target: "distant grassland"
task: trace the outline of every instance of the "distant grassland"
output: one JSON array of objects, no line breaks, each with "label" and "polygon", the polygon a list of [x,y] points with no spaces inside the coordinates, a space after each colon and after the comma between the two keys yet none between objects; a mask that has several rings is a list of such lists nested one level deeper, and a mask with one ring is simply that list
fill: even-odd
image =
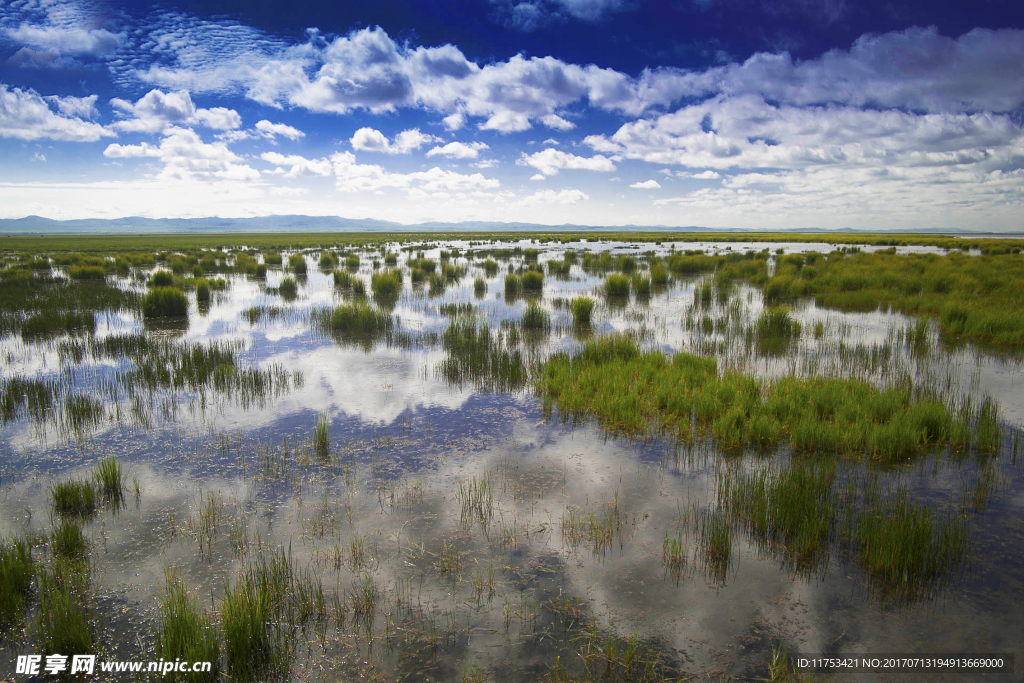
[{"label": "distant grassland", "polygon": [[917,234],[864,233],[704,232],[557,232],[494,232],[488,231],[452,232],[347,232],[269,233],[147,234],[45,235],[4,236],[4,250],[37,253],[68,251],[91,252],[120,252],[128,250],[172,250],[213,249],[247,246],[258,249],[295,249],[339,246],[373,246],[388,242],[438,241],[451,240],[476,241],[510,241],[533,239],[542,242],[566,243],[586,239],[593,241],[666,242],[694,242],[711,241],[727,243],[773,242],[824,243],[850,245],[857,244],[879,246],[931,246],[950,249],[978,249],[1004,253],[1024,248],[1024,239],[1002,239],[979,237],[954,237]]}]

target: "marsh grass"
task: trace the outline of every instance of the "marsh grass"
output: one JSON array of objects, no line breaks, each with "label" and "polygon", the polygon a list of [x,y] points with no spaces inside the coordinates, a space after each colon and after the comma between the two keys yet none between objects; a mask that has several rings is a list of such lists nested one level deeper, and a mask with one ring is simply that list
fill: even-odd
[{"label": "marsh grass", "polygon": [[520,323],[521,329],[538,332],[547,331],[551,329],[551,315],[545,310],[535,301],[529,301],[523,313]]},{"label": "marsh grass", "polygon": [[581,326],[585,326],[590,324],[593,310],[595,305],[594,300],[589,297],[583,296],[574,298],[569,302],[569,307],[573,317],[574,324]]},{"label": "marsh grass", "polygon": [[93,514],[97,509],[99,502],[98,491],[93,481],[78,479],[71,479],[55,483],[50,488],[50,498],[56,515],[72,517],[76,516],[81,517]]},{"label": "marsh grass", "polygon": [[94,472],[98,490],[106,502],[117,509],[123,504],[126,490],[126,478],[122,471],[121,464],[113,457],[99,461]]},{"label": "marsh grass", "polygon": [[606,296],[610,298],[623,298],[628,297],[630,289],[630,278],[625,275],[613,273],[606,278],[603,284],[603,290]]},{"label": "marsh grass", "polygon": [[784,307],[766,308],[760,316],[755,326],[755,337],[758,349],[764,354],[773,355],[778,355],[787,351],[795,339],[799,337],[802,329],[801,324],[793,319],[788,308]]},{"label": "marsh grass", "polygon": [[39,573],[38,601],[36,629],[36,639],[42,651],[70,656],[77,654],[91,654],[95,653],[93,615],[86,603],[88,587],[87,567],[79,562],[71,563],[58,559]]},{"label": "marsh grass", "polygon": [[504,283],[504,291],[506,299],[513,299],[519,296],[523,292],[522,282],[522,278],[518,275],[510,273],[505,276]]},{"label": "marsh grass", "polygon": [[533,294],[538,293],[542,291],[544,278],[543,273],[532,270],[528,270],[522,274],[520,282],[521,286],[523,292]]},{"label": "marsh grass", "polygon": [[391,306],[396,302],[401,291],[402,283],[400,274],[396,269],[373,274],[371,280],[371,287],[375,299],[379,304]]},{"label": "marsh grass", "polygon": [[292,301],[296,299],[298,291],[298,284],[296,279],[292,277],[284,277],[278,287],[278,291],[281,297],[286,301]]},{"label": "marsh grass", "polygon": [[484,322],[479,322],[474,318],[463,316],[453,320],[442,334],[441,341],[447,356],[438,366],[439,374],[449,383],[460,386],[469,383],[479,388],[510,392],[521,390],[527,383],[527,370],[520,351],[507,343],[507,336],[493,330]]},{"label": "marsh grass", "polygon": [[32,580],[36,570],[36,564],[32,554],[32,547],[28,538],[16,538],[3,539],[0,543],[0,634],[22,620],[32,594]]},{"label": "marsh grass", "polygon": [[260,681],[285,679],[294,657],[294,642],[290,639],[285,617],[293,575],[293,568],[282,552],[271,556],[269,560],[262,556],[248,567],[240,578],[225,591],[221,605],[221,627],[223,631],[227,669],[233,678],[240,681]]},{"label": "marsh grass", "polygon": [[483,297],[487,292],[488,287],[485,279],[481,277],[477,277],[474,281],[474,294],[479,298]]},{"label": "marsh grass", "polygon": [[[587,413],[595,414],[609,432],[653,436],[670,429],[683,441],[709,435],[726,449],[747,445],[770,448],[787,439],[799,450],[868,455],[879,461],[898,462],[935,445],[964,446],[970,423],[978,434],[996,424],[991,402],[978,409],[955,412],[944,402],[904,384],[883,391],[856,379],[788,376],[766,380],[732,370],[719,375],[716,360],[682,352],[670,357],[659,351],[642,351],[630,337],[611,335],[587,341],[574,357],[562,352],[550,357],[535,380],[548,409],[556,403],[566,418]],[[978,452],[993,446],[995,436],[976,437],[973,446]]]},{"label": "marsh grass", "polygon": [[314,429],[313,437],[314,447],[317,453],[320,457],[325,458],[330,455],[329,428],[329,423],[326,414],[321,414],[318,419]]},{"label": "marsh grass", "polygon": [[192,682],[218,680],[220,667],[220,636],[208,616],[201,611],[195,601],[191,599],[184,583],[169,571],[166,577],[166,587],[159,599],[160,621],[155,650],[156,656],[167,661],[181,660],[191,662],[212,662],[211,672],[190,672],[183,674],[173,671],[171,680],[182,680]]},{"label": "marsh grass", "polygon": [[306,260],[303,254],[293,254],[289,256],[288,262],[289,270],[296,275],[306,275],[308,266]]},{"label": "marsh grass", "polygon": [[88,555],[88,544],[83,532],[82,522],[78,519],[70,518],[62,518],[56,527],[52,530],[49,538],[50,548],[54,556],[70,562],[81,562],[86,560]]},{"label": "marsh grass", "polygon": [[145,318],[188,317],[188,300],[185,294],[179,289],[175,287],[156,286],[152,288],[142,296],[141,301],[142,311]]},{"label": "marsh grass", "polygon": [[694,512],[693,521],[698,555],[705,573],[709,579],[718,584],[725,583],[733,563],[733,533],[732,524],[727,512],[721,509],[704,509]]}]

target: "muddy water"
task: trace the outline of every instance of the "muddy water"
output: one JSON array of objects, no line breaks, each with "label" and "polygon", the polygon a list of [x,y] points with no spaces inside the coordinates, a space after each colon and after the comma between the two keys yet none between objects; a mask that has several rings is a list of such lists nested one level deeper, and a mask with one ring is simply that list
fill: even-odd
[{"label": "muddy water", "polygon": [[[898,335],[912,320],[894,312],[842,313],[801,303],[794,314],[805,326],[800,340],[783,355],[761,356],[738,334],[704,333],[686,321],[706,314],[690,310],[698,278],[681,281],[625,307],[596,306],[593,331],[643,331],[645,344],[672,350],[702,350],[715,343],[721,363],[770,377],[788,372],[857,375],[881,384],[903,375],[954,394],[995,399],[1003,422],[1004,449],[993,462],[955,461],[940,452],[882,476],[901,480],[933,510],[968,515],[974,540],[966,572],[940,590],[896,606],[883,599],[861,568],[838,554],[811,576],[795,574],[773,551],[736,532],[727,570],[710,569],[687,532],[685,564],[677,574],[666,570],[661,551],[665,536],[687,528],[694,510],[715,505],[716,475],[723,467],[750,467],[773,455],[717,452],[709,443],[640,442],[606,436],[595,423],[565,424],[528,392],[496,393],[448,383],[437,370],[445,355],[435,337],[448,326],[442,304],[473,303],[494,329],[520,318],[526,302],[504,300],[502,277],[509,262],[478,298],[471,287],[478,268],[437,298],[407,281],[394,309],[406,342],[343,346],[310,327],[309,311],[343,301],[312,255],[296,301],[284,302],[260,283],[238,277],[202,312],[193,300],[187,329],[169,334],[181,342],[240,344],[243,367],[281,366],[301,378],[280,394],[255,406],[213,393],[155,391],[141,413],[107,398],[104,419],[86,434],[71,435],[23,417],[0,426],[0,532],[45,531],[51,526],[47,488],[53,479],[85,473],[101,458],[116,454],[129,469],[129,503],[120,513],[102,512],[88,525],[96,602],[105,619],[105,647],[128,658],[151,647],[165,570],[172,567],[201,604],[215,613],[225,588],[252,558],[280,548],[317,574],[330,601],[372,583],[378,600],[370,618],[338,613],[322,631],[301,634],[291,679],[337,681],[377,675],[381,680],[534,680],[616,641],[620,659],[632,636],[661,673],[757,678],[766,676],[773,646],[791,653],[950,652],[1016,652],[1018,680],[1024,680],[1024,478],[1011,441],[1024,423],[1021,361],[973,347],[946,349],[933,329],[925,354],[905,348]],[[0,342],[5,374],[65,381],[98,397],[120,366],[116,359],[72,364],[60,356],[60,339],[32,345],[10,337]],[[553,316],[551,334],[523,345],[533,360],[580,343],[559,300],[594,291],[602,280],[574,267],[570,279],[545,278],[543,303]],[[612,509],[618,520],[610,542],[599,547],[565,523],[576,512],[602,514]],[[749,323],[763,308],[758,289],[738,285],[729,303],[711,308],[712,317],[732,306]],[[494,486],[488,515],[465,511],[459,485],[486,480]],[[100,315],[97,337],[146,330],[139,319]],[[310,437],[321,414],[330,422],[330,454],[316,454]],[[969,493],[980,475],[996,482],[984,504],[971,506]],[[281,307],[280,314],[250,325],[243,313],[253,306]],[[887,349],[882,364],[857,363],[857,349]],[[640,254],[650,245],[602,244],[585,247]],[[9,637],[8,657],[31,647],[31,628],[26,638]],[[686,245],[680,247],[743,251],[752,245]],[[824,245],[772,245],[788,252],[822,250]],[[541,248],[540,262],[562,257],[563,248]],[[284,275],[271,269],[265,285],[275,288]],[[593,678],[611,672],[599,657]],[[825,324],[820,339],[810,333],[817,322]],[[359,275],[370,281],[367,256]],[[862,680],[902,680],[863,674]]]}]

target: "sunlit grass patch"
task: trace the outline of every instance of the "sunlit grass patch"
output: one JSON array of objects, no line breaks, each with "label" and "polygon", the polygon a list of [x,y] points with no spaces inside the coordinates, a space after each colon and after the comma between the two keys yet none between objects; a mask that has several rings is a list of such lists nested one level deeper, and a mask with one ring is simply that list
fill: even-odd
[{"label": "sunlit grass patch", "polygon": [[592,314],[595,304],[594,299],[584,296],[574,298],[569,302],[569,307],[572,314],[574,323],[578,325],[590,325]]},{"label": "sunlit grass patch", "polygon": [[141,303],[143,315],[148,318],[173,317],[188,317],[188,300],[186,296],[181,290],[174,287],[157,286],[152,288],[142,296]]},{"label": "sunlit grass patch", "polygon": [[54,511],[58,516],[85,516],[93,514],[97,510],[100,501],[96,487],[92,481],[79,479],[69,479],[52,484],[49,492]]},{"label": "sunlit grass patch", "polygon": [[166,587],[159,599],[160,611],[160,621],[155,650],[157,657],[169,661],[180,660],[190,662],[211,662],[211,672],[190,672],[183,675],[175,672],[173,680],[183,680],[191,682],[218,680],[220,667],[220,635],[209,618],[189,595],[184,583],[169,571],[166,581]]}]

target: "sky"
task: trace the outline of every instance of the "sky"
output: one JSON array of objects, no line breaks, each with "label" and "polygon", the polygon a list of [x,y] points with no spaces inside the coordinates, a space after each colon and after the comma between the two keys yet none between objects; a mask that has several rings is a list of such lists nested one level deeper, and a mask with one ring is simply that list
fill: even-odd
[{"label": "sky", "polygon": [[1017,0],[930,3],[877,0],[380,0],[369,3],[212,0],[155,4],[69,0],[0,0],[0,218],[238,217],[294,214],[371,218],[405,223],[479,221],[728,228],[803,228],[1024,230],[1024,4]]}]

